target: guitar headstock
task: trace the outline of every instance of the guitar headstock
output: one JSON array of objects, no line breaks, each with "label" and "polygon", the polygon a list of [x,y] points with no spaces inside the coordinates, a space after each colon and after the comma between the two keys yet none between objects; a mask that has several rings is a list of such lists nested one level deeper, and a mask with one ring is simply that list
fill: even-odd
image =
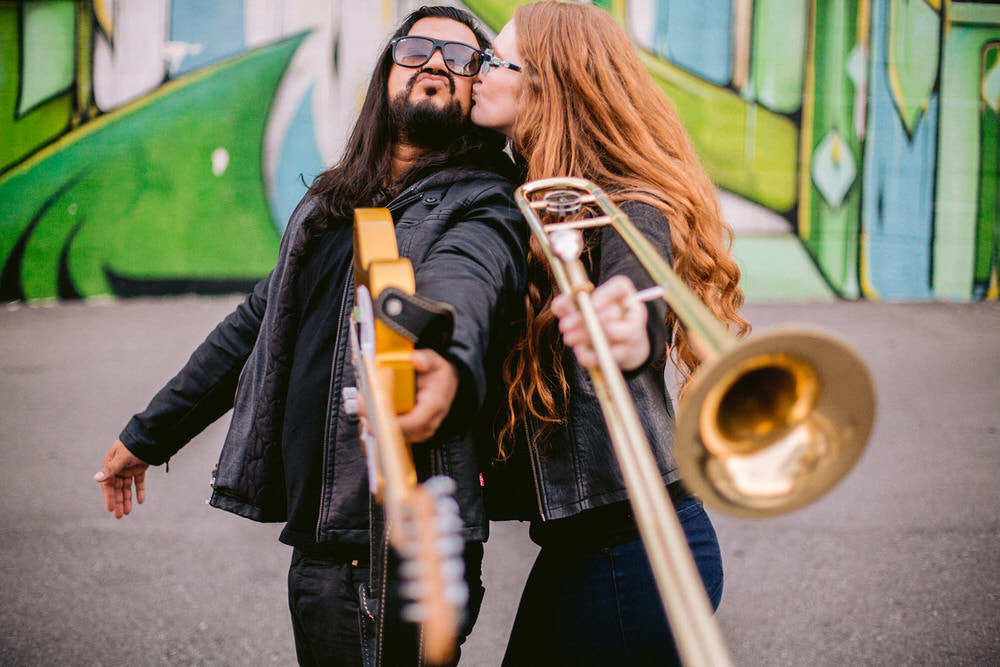
[{"label": "guitar headstock", "polygon": [[396,526],[392,537],[403,562],[400,567],[401,595],[406,601],[401,613],[405,621],[423,624],[426,656],[431,663],[443,663],[450,659],[454,651],[456,636],[464,620],[464,609],[470,596],[465,578],[464,543],[458,505],[454,498],[455,484],[451,477],[435,476],[418,485],[404,506],[403,520]]}]

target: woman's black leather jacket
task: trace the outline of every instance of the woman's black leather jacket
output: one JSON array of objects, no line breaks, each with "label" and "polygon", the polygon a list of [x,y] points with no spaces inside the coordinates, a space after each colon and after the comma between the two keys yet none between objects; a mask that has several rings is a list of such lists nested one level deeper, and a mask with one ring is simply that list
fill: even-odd
[{"label": "woman's black leather jacket", "polygon": [[[577,361],[571,350],[566,350],[561,359],[571,391],[565,422],[549,441],[530,446],[534,427],[531,418],[524,418],[513,456],[504,463],[493,461],[488,467],[485,490],[488,513],[491,519],[552,520],[572,516],[582,511],[626,500],[627,493],[604,420],[587,371]],[[674,415],[664,379],[666,305],[661,299],[648,304],[649,321],[647,328],[651,343],[651,356],[643,366],[625,374],[626,382],[665,484],[673,483],[679,479],[672,453]],[[652,280],[616,232],[606,227],[600,234],[600,244],[593,245],[589,272],[595,286],[617,274],[628,276],[639,290],[653,285]],[[671,249],[668,222],[659,210],[645,203],[629,202],[621,207],[639,230],[666,259],[671,257]],[[496,449],[486,455],[495,458]]]}]

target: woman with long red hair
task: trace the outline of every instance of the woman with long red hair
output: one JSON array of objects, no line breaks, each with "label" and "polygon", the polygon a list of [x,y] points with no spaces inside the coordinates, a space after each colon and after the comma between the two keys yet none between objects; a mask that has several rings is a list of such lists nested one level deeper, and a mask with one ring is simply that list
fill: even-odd
[{"label": "woman with long red hair", "polygon": [[[551,275],[539,247],[533,241],[524,318],[504,366],[508,395],[485,492],[494,518],[531,520],[531,538],[542,547],[525,587],[505,657],[504,664],[669,664],[678,658],[607,431],[584,366],[594,364],[588,337],[569,298],[553,295]],[[729,252],[732,232],[721,219],[712,184],[699,163],[679,118],[639,61],[626,34],[610,15],[594,6],[555,2],[542,2],[520,7],[495,39],[474,86],[473,123],[506,133],[528,180],[558,176],[585,177],[605,190],[672,265],[678,275],[726,325],[743,335],[750,327],[738,312],[742,304],[738,267]],[[662,301],[641,304],[635,292],[653,283],[614,230],[588,234],[584,260],[595,288],[593,298],[616,360],[623,370],[663,479],[676,509],[713,607],[719,604],[722,586],[722,562],[714,529],[700,502],[685,492],[671,454],[673,414],[663,372],[668,359],[675,366],[681,388],[699,363],[684,329]]]}]

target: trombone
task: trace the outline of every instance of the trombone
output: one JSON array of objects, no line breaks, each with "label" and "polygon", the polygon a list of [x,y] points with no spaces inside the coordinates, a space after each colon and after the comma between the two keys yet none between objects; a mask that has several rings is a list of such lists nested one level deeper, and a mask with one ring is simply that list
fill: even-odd
[{"label": "trombone", "polygon": [[702,359],[678,407],[673,452],[685,487],[713,508],[736,515],[757,517],[781,515],[809,504],[834,487],[854,465],[865,446],[874,421],[875,391],[866,365],[854,351],[824,333],[805,329],[776,330],[742,342],[722,324],[685,284],[604,191],[586,180],[566,177],[531,181],[516,189],[515,198],[547,260],[559,292],[571,294],[590,335],[599,364],[587,370],[600,403],[641,536],[681,659],[687,665],[719,666],[732,664],[678,519],[675,514],[622,375],[613,358],[590,298],[591,284],[580,256],[584,248],[581,229],[612,225],[656,282],[655,296],[663,297],[686,329]]}]

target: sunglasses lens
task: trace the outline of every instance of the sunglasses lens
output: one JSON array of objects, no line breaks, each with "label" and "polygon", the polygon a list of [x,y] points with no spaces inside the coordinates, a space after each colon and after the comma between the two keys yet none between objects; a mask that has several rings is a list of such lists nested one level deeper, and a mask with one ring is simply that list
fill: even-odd
[{"label": "sunglasses lens", "polygon": [[478,71],[481,65],[481,55],[479,51],[467,45],[454,43],[449,43],[444,46],[443,53],[446,66],[452,72],[461,76],[474,76]]},{"label": "sunglasses lens", "polygon": [[393,53],[394,59],[397,64],[406,67],[418,67],[427,62],[430,58],[434,47],[433,42],[427,39],[419,37],[406,37],[396,42]]}]

